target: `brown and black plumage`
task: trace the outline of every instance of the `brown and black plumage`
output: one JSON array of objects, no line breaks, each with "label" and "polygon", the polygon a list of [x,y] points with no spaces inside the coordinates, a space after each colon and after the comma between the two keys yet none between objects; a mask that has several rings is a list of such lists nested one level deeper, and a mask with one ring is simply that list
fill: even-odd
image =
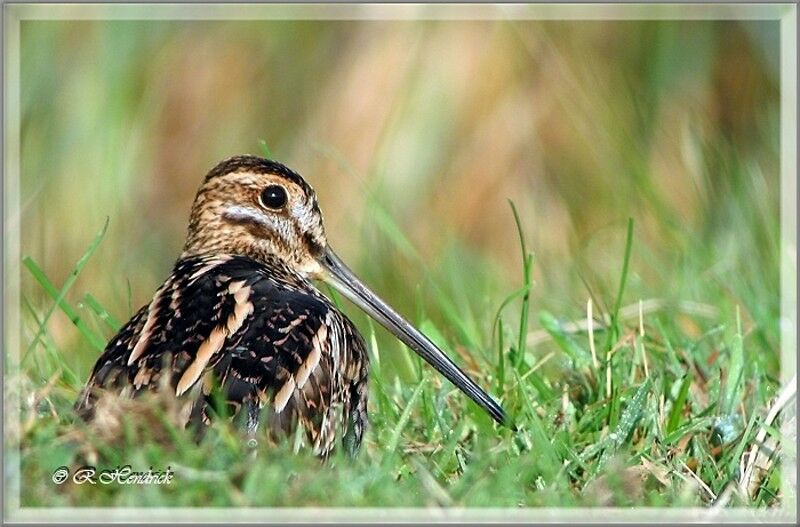
[{"label": "brown and black plumage", "polygon": [[202,429],[213,418],[220,393],[228,414],[237,417],[252,435],[264,426],[271,435],[302,427],[314,451],[325,458],[340,439],[354,452],[360,444],[366,424],[368,358],[365,343],[355,326],[314,285],[312,280],[325,280],[401,339],[501,423],[506,419],[501,408],[430,341],[361,283],[328,246],[314,190],[297,174],[279,163],[252,156],[239,156],[223,161],[209,172],[195,197],[185,246],[170,275],[153,296],[107,344],[75,406],[80,416],[90,420],[101,397],[109,393],[130,397],[166,386],[182,402],[184,422]]}]

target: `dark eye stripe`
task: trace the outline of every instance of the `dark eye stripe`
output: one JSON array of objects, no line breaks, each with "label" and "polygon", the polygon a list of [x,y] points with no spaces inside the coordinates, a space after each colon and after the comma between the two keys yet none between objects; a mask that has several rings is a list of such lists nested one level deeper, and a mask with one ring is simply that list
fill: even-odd
[{"label": "dark eye stripe", "polygon": [[319,255],[322,252],[323,248],[314,238],[314,237],[310,232],[306,232],[303,236],[306,246],[311,254],[315,256]]}]

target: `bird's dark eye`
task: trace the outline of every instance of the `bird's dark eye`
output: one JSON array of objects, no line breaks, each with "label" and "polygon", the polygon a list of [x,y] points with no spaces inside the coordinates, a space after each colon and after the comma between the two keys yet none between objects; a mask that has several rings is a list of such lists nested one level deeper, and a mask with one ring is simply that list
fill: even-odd
[{"label": "bird's dark eye", "polygon": [[287,194],[285,189],[279,185],[269,185],[261,192],[261,201],[264,206],[271,209],[281,209],[287,204]]}]

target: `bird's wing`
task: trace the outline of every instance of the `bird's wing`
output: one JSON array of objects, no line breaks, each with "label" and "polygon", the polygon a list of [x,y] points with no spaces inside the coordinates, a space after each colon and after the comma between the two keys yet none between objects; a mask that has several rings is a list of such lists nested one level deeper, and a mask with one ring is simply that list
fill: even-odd
[{"label": "bird's wing", "polygon": [[[181,260],[149,304],[141,309],[110,342],[98,361],[78,403],[78,413],[90,416],[99,388],[135,394],[165,385],[179,397],[197,386],[208,396],[209,388],[204,385],[212,371],[216,385],[222,387],[226,402],[237,409],[244,404],[250,412],[271,401],[272,418],[283,429],[299,420],[307,430],[325,430],[328,409],[343,395],[336,391],[348,389],[341,377],[349,368],[339,368],[346,331],[340,322],[344,319],[326,300],[298,284],[270,277],[257,262],[243,257],[219,256]],[[193,416],[206,419],[205,405],[194,405],[203,412]],[[325,442],[318,431],[313,443]],[[253,415],[248,421],[252,427],[258,420]],[[348,361],[356,357],[346,350]]]},{"label": "bird's wing", "polygon": [[[108,343],[105,350],[96,363],[83,394],[78,403],[79,410],[90,409],[96,387],[134,394],[145,388],[154,387],[162,380],[162,372],[170,373],[170,384],[177,386],[179,376],[195,358],[207,352],[210,345],[219,343],[219,330],[212,336],[212,332],[231,311],[231,306],[236,300],[230,292],[230,277],[214,271],[230,261],[229,257],[204,257],[179,261],[170,276],[156,292],[150,303],[139,310]],[[201,342],[210,341],[201,351]]]}]

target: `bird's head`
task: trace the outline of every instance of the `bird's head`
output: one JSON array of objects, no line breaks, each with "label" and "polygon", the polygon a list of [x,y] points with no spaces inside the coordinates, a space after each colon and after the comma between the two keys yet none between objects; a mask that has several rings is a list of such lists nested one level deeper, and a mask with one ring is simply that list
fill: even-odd
[{"label": "bird's head", "polygon": [[248,256],[260,261],[270,257],[277,257],[292,270],[307,278],[318,278],[322,270],[319,261],[327,246],[322,217],[314,190],[299,175],[281,164],[254,156],[237,156],[221,162],[208,173],[196,196],[191,212],[189,230],[183,256],[205,253],[227,253]]},{"label": "bird's head", "polygon": [[349,268],[340,260],[327,243],[321,214],[314,191],[301,176],[279,163],[252,156],[238,156],[221,162],[209,172],[199,190],[192,209],[188,236],[182,257],[211,253],[247,256],[266,264],[278,257],[288,269],[307,279],[318,279],[326,281],[382,325],[423,358],[489,413],[497,421],[502,423],[506,420],[502,408],[456,365],[434,344],[359,280]]}]

